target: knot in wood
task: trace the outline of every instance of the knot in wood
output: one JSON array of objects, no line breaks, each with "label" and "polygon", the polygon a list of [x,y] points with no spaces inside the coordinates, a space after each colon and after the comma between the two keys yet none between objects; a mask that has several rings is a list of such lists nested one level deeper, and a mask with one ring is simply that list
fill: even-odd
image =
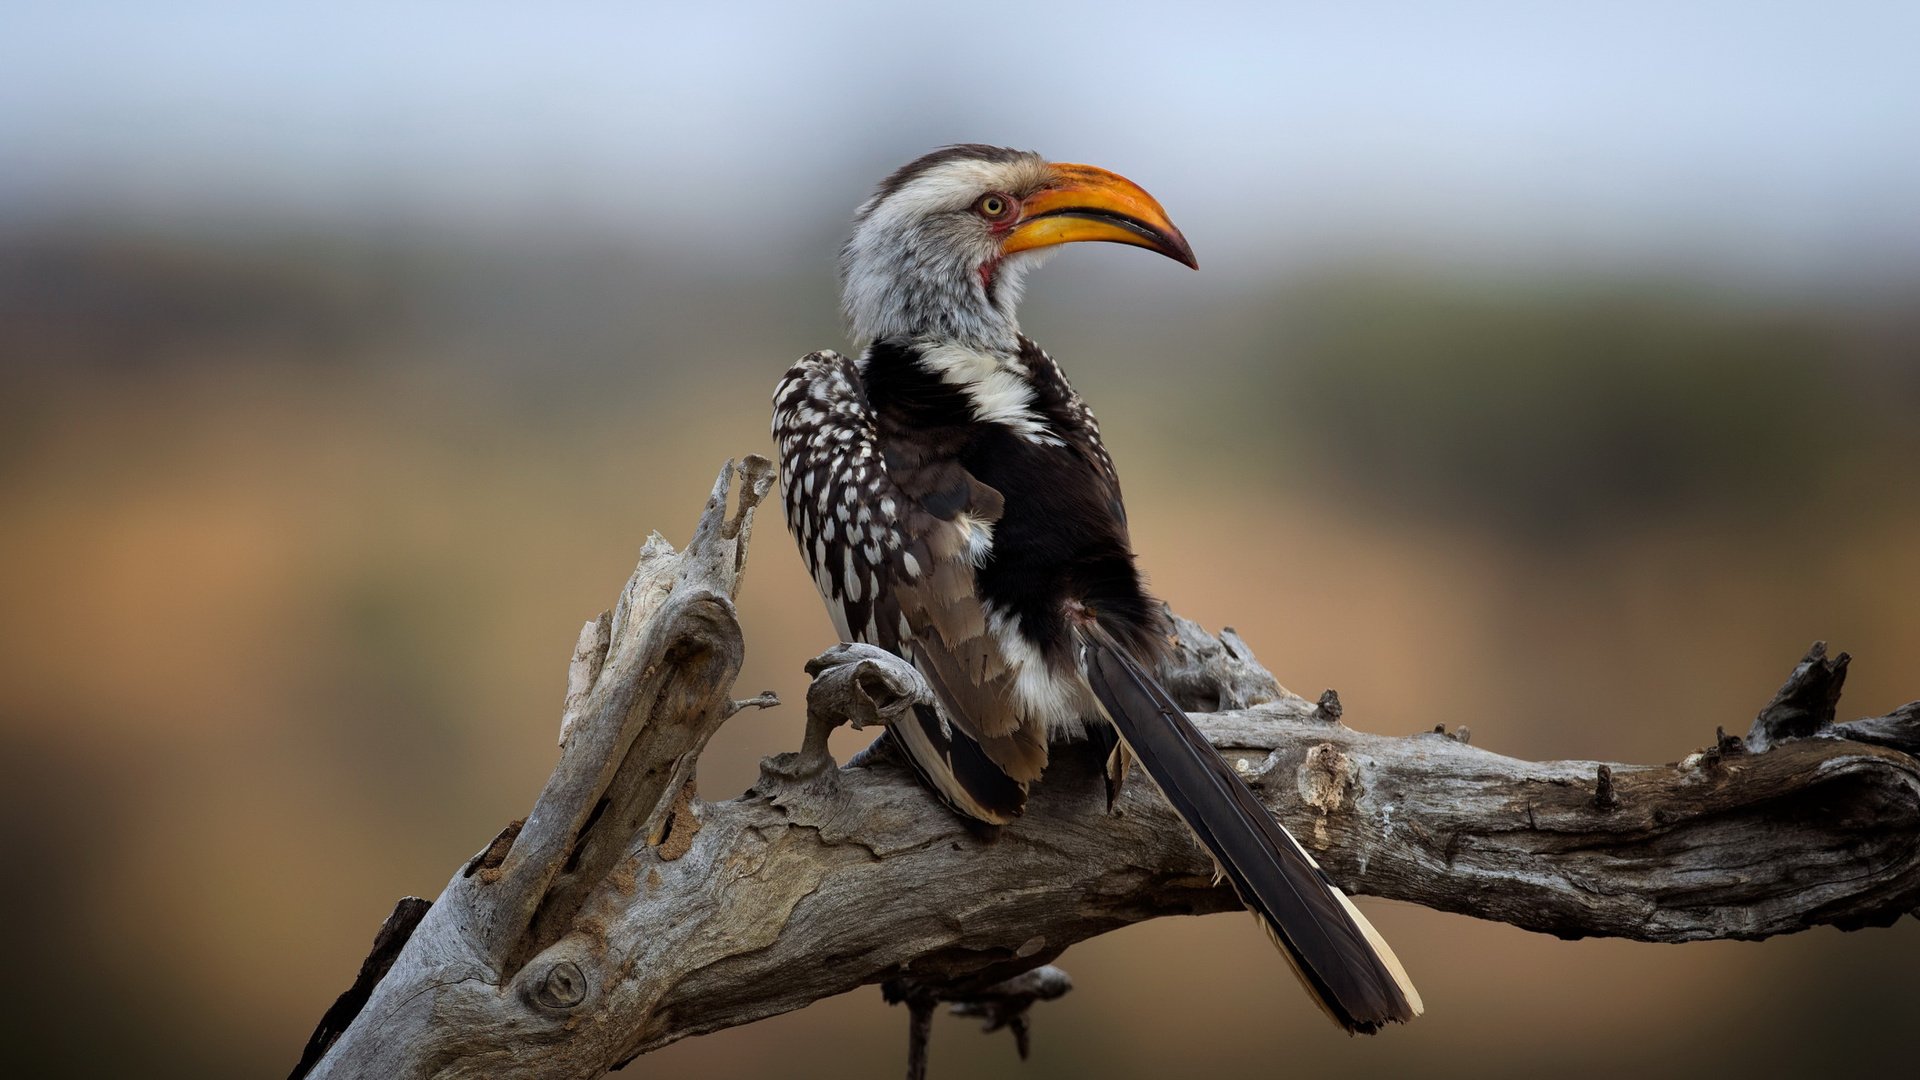
[{"label": "knot in wood", "polygon": [[1349,789],[1353,783],[1355,771],[1354,766],[1340,750],[1331,743],[1321,743],[1307,750],[1299,775],[1298,788],[1303,801],[1324,815],[1330,815],[1340,810],[1347,800]]},{"label": "knot in wood", "polygon": [[1324,722],[1335,723],[1339,722],[1343,714],[1343,706],[1336,691],[1331,688],[1326,688],[1317,701],[1314,716]]},{"label": "knot in wood", "polygon": [[585,974],[574,962],[563,960],[552,965],[541,978],[535,989],[534,996],[537,1002],[543,1006],[555,1009],[571,1009],[581,1004],[586,997],[587,981]]},{"label": "knot in wood", "polygon": [[1596,808],[1604,812],[1610,812],[1618,808],[1620,804],[1615,788],[1612,770],[1608,764],[1600,764],[1597,770],[1594,804]]}]

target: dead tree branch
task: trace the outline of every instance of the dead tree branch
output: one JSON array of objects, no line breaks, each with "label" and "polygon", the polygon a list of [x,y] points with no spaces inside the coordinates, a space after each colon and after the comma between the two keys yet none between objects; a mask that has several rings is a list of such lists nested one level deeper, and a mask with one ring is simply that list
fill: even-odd
[{"label": "dead tree branch", "polygon": [[[744,704],[730,697],[744,648],[733,608],[756,506],[773,478],[762,458],[724,471],[685,552],[652,537],[614,610],[585,626],[570,669],[559,763],[532,810],[459,870],[430,909],[395,912],[354,988],[327,1014],[296,1077],[592,1077],[678,1039],[764,1018],[873,982],[923,1017],[944,1001],[1025,1035],[1027,1005],[1065,991],[1065,975],[1043,967],[1074,942],[1150,917],[1234,909],[1236,900],[1149,784],[1131,784],[1109,817],[1099,762],[1063,746],[1023,819],[986,836],[937,805],[882,740],[841,769],[827,755],[825,733],[838,723],[884,724],[927,690],[910,667],[877,650],[841,645],[814,661],[804,748],[768,759],[753,790],[727,803],[702,803],[690,787],[699,754],[716,727]],[[1467,745],[1465,729],[1392,738],[1348,729],[1331,692],[1312,703],[1281,688],[1229,629],[1217,639],[1183,620],[1165,680],[1211,739],[1344,888],[1569,937],[1604,935],[1672,942],[1890,924],[1920,902],[1920,701],[1874,719],[1833,723],[1847,660],[1815,646],[1750,728],[1669,765],[1520,761]],[[726,508],[736,471],[739,509]]]}]

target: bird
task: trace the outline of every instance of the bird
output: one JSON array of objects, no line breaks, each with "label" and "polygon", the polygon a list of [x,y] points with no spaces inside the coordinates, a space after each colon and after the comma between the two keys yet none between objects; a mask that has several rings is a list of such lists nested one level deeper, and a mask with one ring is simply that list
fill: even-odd
[{"label": "bird", "polygon": [[840,259],[843,312],[859,353],[814,352],[794,363],[775,388],[773,426],[786,519],[841,638],[882,648],[913,664],[934,698],[888,729],[928,788],[958,814],[991,829],[1017,820],[1056,742],[1086,739],[1107,750],[1108,811],[1136,760],[1270,937],[1321,1010],[1350,1033],[1370,1033],[1421,1014],[1422,1000],[1389,946],[1297,841],[1269,814],[1152,675],[1170,640],[1167,609],[1147,591],[1132,549],[1117,471],[1092,413],[1051,356],[1021,331],[1016,312],[1029,274],[1064,244],[1103,241],[1147,249],[1197,270],[1192,248],[1153,195],[1116,173],[1004,147],[963,143],[937,149],[891,172],[858,208]]}]

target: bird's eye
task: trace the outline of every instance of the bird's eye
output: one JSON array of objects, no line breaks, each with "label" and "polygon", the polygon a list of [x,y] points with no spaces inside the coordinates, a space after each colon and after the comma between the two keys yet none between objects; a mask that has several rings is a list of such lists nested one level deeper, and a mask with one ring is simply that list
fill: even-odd
[{"label": "bird's eye", "polygon": [[975,205],[975,211],[984,218],[990,221],[1004,221],[1013,211],[1013,200],[1008,196],[997,193],[989,193],[978,200]]}]

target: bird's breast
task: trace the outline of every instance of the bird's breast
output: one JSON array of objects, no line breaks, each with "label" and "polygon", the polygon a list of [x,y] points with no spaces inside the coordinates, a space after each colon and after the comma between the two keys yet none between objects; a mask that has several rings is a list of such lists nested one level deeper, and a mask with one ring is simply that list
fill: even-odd
[{"label": "bird's breast", "polygon": [[[1144,591],[1130,548],[1120,496],[1090,417],[1063,383],[1053,391],[1035,375],[1058,374],[1044,354],[1033,350],[1033,365],[1016,365],[1024,380],[1020,394],[1001,388],[993,400],[1022,402],[1034,420],[1015,423],[980,417],[978,400],[967,392],[983,380],[957,377],[963,362],[952,358],[931,366],[910,350],[875,347],[865,366],[867,389],[889,474],[926,511],[965,530],[977,593],[1007,651],[1023,646],[1053,669],[1069,672],[1077,667],[1069,609],[1091,611],[1123,642],[1154,637],[1160,624],[1158,606]],[[993,514],[979,514],[976,486],[991,492],[998,502]]]}]

